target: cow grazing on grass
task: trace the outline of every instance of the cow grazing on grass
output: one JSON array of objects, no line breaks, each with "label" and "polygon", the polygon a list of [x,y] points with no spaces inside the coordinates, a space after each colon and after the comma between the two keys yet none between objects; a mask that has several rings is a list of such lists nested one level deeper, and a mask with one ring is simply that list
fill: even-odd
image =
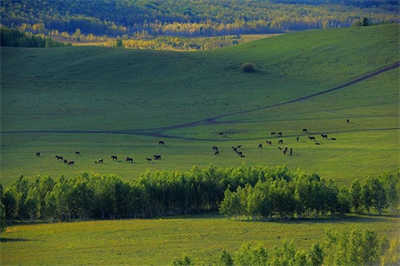
[{"label": "cow grazing on grass", "polygon": [[224,132],[220,132],[217,134],[221,135],[224,135]]},{"label": "cow grazing on grass", "polygon": [[318,142],[315,142],[316,145],[322,145]]},{"label": "cow grazing on grass", "polygon": [[263,146],[262,144],[258,144],[258,148],[260,149],[261,148],[262,150]]},{"label": "cow grazing on grass", "polygon": [[317,139],[313,136],[312,136],[307,137],[311,140],[315,140]]},{"label": "cow grazing on grass", "polygon": [[103,159],[98,159],[100,160],[97,160],[93,163],[98,164],[103,164]]},{"label": "cow grazing on grass", "polygon": [[133,164],[134,163],[133,158],[129,157],[126,157],[126,161],[132,163]]},{"label": "cow grazing on grass", "polygon": [[61,156],[55,155],[57,156],[55,156],[57,160],[63,160],[63,157]]},{"label": "cow grazing on grass", "polygon": [[147,157],[146,159],[148,162],[152,162],[152,158]]},{"label": "cow grazing on grass", "polygon": [[321,136],[323,139],[327,139],[328,137],[328,135],[326,134],[321,134]]},{"label": "cow grazing on grass", "polygon": [[74,165],[74,161],[70,161],[69,160],[68,165],[72,165],[70,166]]},{"label": "cow grazing on grass", "polygon": [[36,155],[38,157],[40,157],[41,153],[40,152],[36,152],[35,156]]},{"label": "cow grazing on grass", "polygon": [[333,137],[332,137],[329,139],[335,141],[337,139]]},{"label": "cow grazing on grass", "polygon": [[161,160],[161,155],[157,154],[155,155],[153,155],[154,160]]},{"label": "cow grazing on grass", "polygon": [[282,132],[278,132],[278,135],[281,136],[282,136]]},{"label": "cow grazing on grass", "polygon": [[283,140],[281,138],[278,142],[278,144],[283,144]]},{"label": "cow grazing on grass", "polygon": [[75,152],[76,155],[80,155],[80,152],[78,151]]},{"label": "cow grazing on grass", "polygon": [[63,161],[64,163],[68,163],[68,160],[64,159]]},{"label": "cow grazing on grass", "polygon": [[276,134],[276,132],[271,132],[270,135],[272,136]]},{"label": "cow grazing on grass", "polygon": [[298,135],[296,138],[297,143],[298,141],[299,143],[300,138]]},{"label": "cow grazing on grass", "polygon": [[266,144],[272,145],[272,141],[266,140]]},{"label": "cow grazing on grass", "polygon": [[301,130],[304,132],[308,132],[308,129],[304,128]]},{"label": "cow grazing on grass", "polygon": [[113,155],[111,157],[112,160],[118,160],[117,156]]},{"label": "cow grazing on grass", "polygon": [[161,140],[158,142],[158,144],[163,145],[165,144],[165,142]]},{"label": "cow grazing on grass", "polygon": [[346,119],[346,123],[350,123],[350,119]]}]

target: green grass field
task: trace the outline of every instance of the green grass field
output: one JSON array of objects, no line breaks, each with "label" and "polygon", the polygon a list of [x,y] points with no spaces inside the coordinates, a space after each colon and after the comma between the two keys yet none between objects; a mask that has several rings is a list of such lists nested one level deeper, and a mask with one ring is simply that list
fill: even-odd
[{"label": "green grass field", "polygon": [[[188,169],[194,165],[205,166],[209,165],[230,166],[239,164],[266,165],[284,164],[348,183],[355,177],[361,178],[396,169],[400,165],[399,150],[399,90],[398,69],[391,70],[339,90],[303,101],[263,110],[223,117],[212,124],[205,123],[192,127],[175,126],[219,115],[275,104],[325,90],[399,61],[397,25],[376,26],[293,33],[248,43],[235,47],[203,53],[177,53],[165,51],[142,51],[93,47],[74,47],[47,49],[2,48],[2,131],[16,131],[12,134],[2,134],[1,165],[1,182],[6,185],[19,176],[50,175],[54,176],[79,174],[86,171],[104,174],[116,174],[128,179],[147,169]],[[289,158],[282,155],[277,148],[275,138],[273,146],[257,150],[257,144],[269,139],[269,131],[281,131],[286,135],[285,142],[296,150],[296,156]],[[294,138],[305,127],[314,132],[326,132],[337,138],[337,142],[323,141],[319,147],[302,137],[299,144]],[[243,143],[247,157],[241,160],[231,152],[230,146]],[[244,62],[254,62],[258,71],[252,74],[240,72],[240,66]],[[72,168],[54,160],[56,153],[76,162]],[[151,164],[144,159],[156,153],[164,154],[165,160]],[[223,152],[218,157],[212,156],[211,145],[219,145]],[[133,156],[137,162],[134,166],[124,163],[124,156]],[[109,161],[111,153],[119,155],[122,160],[114,162]],[[171,139],[142,135],[159,134],[177,137]],[[105,164],[100,166],[93,163],[98,158],[105,158]],[[160,138],[168,144],[163,148],[156,144]],[[41,159],[33,156],[38,150],[42,153]],[[155,129],[171,126],[169,130],[160,131]],[[81,151],[81,156],[75,156],[74,151]],[[344,123],[349,117],[351,124]],[[88,132],[95,130],[106,132]]]},{"label": "green grass field", "polygon": [[201,217],[140,220],[124,220],[28,225],[14,226],[9,228],[3,235],[0,254],[2,264],[52,265],[62,263],[70,264],[135,265],[167,265],[175,258],[185,255],[191,256],[195,263],[206,265],[216,263],[223,249],[231,252],[237,250],[243,242],[258,241],[268,248],[281,244],[283,240],[293,240],[297,247],[308,248],[314,243],[324,238],[326,230],[335,230],[341,232],[355,226],[377,231],[379,235],[389,237],[399,232],[400,226],[398,219],[381,217],[349,217],[345,219],[329,220],[317,220],[290,222],[251,222],[231,220],[219,217]]}]

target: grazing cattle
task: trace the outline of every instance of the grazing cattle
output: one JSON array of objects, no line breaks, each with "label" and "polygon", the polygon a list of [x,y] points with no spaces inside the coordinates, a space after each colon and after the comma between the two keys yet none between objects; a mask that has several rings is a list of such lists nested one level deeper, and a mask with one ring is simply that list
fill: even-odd
[{"label": "grazing cattle", "polygon": [[162,145],[166,144],[165,143],[164,141],[160,140],[158,143]]},{"label": "grazing cattle", "polygon": [[290,156],[294,155],[293,154],[293,150],[294,149],[290,148],[289,153]]},{"label": "grazing cattle", "polygon": [[350,123],[350,119],[346,119],[346,123]]},{"label": "grazing cattle", "polygon": [[69,160],[68,165],[74,165],[74,161],[70,161]]},{"label": "grazing cattle", "polygon": [[117,160],[118,159],[117,156],[112,155],[112,157],[111,155],[112,160]]},{"label": "grazing cattle", "polygon": [[296,138],[297,142],[299,142],[300,138],[298,135]]},{"label": "grazing cattle", "polygon": [[335,141],[337,139],[333,137],[332,137],[329,139]]},{"label": "grazing cattle", "polygon": [[220,132],[217,134],[221,135],[224,135],[224,132]]},{"label": "grazing cattle", "polygon": [[311,140],[315,140],[317,139],[313,136],[312,136],[307,137]]},{"label": "grazing cattle", "polygon": [[314,143],[317,145],[322,145],[318,142]]},{"label": "grazing cattle", "polygon": [[63,161],[64,163],[68,163],[68,160],[64,159]]},{"label": "grazing cattle", "polygon": [[218,147],[216,146],[212,146],[212,148],[214,151],[218,151]]},{"label": "grazing cattle", "polygon": [[153,155],[154,160],[161,160],[161,155],[157,154],[155,155]]},{"label": "grazing cattle", "polygon": [[283,140],[281,138],[278,142],[278,144],[283,144]]},{"label": "grazing cattle", "polygon": [[286,146],[283,151],[284,156],[287,152],[288,150],[288,149]]},{"label": "grazing cattle", "polygon": [[258,148],[261,148],[262,150],[263,146],[262,144],[258,144]]},{"label": "grazing cattle", "polygon": [[80,155],[80,152],[78,151],[75,152],[76,155]]},{"label": "grazing cattle", "polygon": [[40,152],[36,152],[35,156],[36,155],[38,157],[40,157],[41,153]]},{"label": "grazing cattle", "polygon": [[281,136],[282,136],[282,132],[278,132],[278,135]]},{"label": "grazing cattle", "polygon": [[133,164],[134,163],[133,158],[127,157],[126,156],[126,161],[132,163]]},{"label": "grazing cattle", "polygon": [[308,130],[305,128],[302,129],[303,132],[307,132]]},{"label": "grazing cattle", "polygon": [[266,144],[272,145],[272,141],[266,140]]},{"label": "grazing cattle", "polygon": [[98,164],[103,164],[103,159],[98,159],[100,160],[97,160],[93,163]]},{"label": "grazing cattle", "polygon": [[271,132],[270,135],[272,136],[276,134],[276,132]]},{"label": "grazing cattle", "polygon": [[326,134],[321,134],[321,137],[325,139],[329,138],[328,137],[328,135]]},{"label": "grazing cattle", "polygon": [[63,157],[61,156],[55,155],[57,156],[55,156],[57,160],[63,160]]},{"label": "grazing cattle", "polygon": [[152,158],[148,158],[147,156],[146,160],[149,162],[153,161],[152,160]]}]

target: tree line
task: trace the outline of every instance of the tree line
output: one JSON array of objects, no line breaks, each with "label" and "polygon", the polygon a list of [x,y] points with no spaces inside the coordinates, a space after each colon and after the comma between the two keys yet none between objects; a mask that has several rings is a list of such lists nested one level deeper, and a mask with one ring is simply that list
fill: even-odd
[{"label": "tree line", "polygon": [[360,212],[364,210],[369,213],[373,208],[380,216],[385,208],[389,208],[394,211],[399,208],[400,186],[399,174],[395,175],[384,175],[380,177],[370,177],[362,185],[358,179],[353,181],[350,189],[343,187],[339,187],[334,181],[330,180],[326,181],[317,175],[295,175],[288,178],[272,178],[258,181],[256,185],[246,184],[244,187],[240,186],[234,190],[229,188],[225,191],[224,198],[220,205],[220,213],[229,216],[237,217],[270,218],[277,216],[281,218],[294,217],[311,217],[337,214],[342,215],[351,211]]},{"label": "tree line", "polygon": [[[290,266],[311,266],[334,265],[347,265],[351,266],[364,265],[397,265],[400,261],[400,238],[397,236],[389,241],[384,238],[379,237],[377,233],[373,231],[357,228],[352,229],[341,233],[334,231],[328,231],[323,242],[319,242],[312,245],[310,249],[302,250],[296,247],[293,241],[285,241],[279,246],[270,249],[266,248],[261,244],[248,242],[242,244],[238,250],[232,253],[224,250],[220,253],[219,260],[217,265],[225,266],[270,265],[279,266],[283,265]],[[172,263],[173,266],[185,266],[196,265],[188,255],[183,258],[176,258]]]},{"label": "tree line", "polygon": [[371,178],[362,184],[356,180],[349,191],[344,187],[339,188],[332,180],[326,181],[315,174],[308,175],[298,170],[290,170],[285,167],[253,167],[219,168],[211,166],[203,169],[195,167],[188,171],[147,171],[134,180],[127,182],[118,177],[83,174],[79,176],[68,178],[39,177],[35,179],[29,179],[21,176],[16,182],[4,188],[0,185],[1,212],[7,220],[23,219],[38,219],[68,221],[74,219],[150,218],[171,215],[192,214],[221,211],[224,215],[235,216],[268,217],[295,217],[343,214],[353,209],[357,211],[375,209],[380,213],[387,207],[399,209],[399,174],[387,175],[377,178]]},{"label": "tree line", "polygon": [[0,27],[0,46],[21,47],[36,47],[41,48],[60,47],[68,45],[60,42],[55,41],[49,38],[44,37],[36,36],[30,33],[26,33],[4,27]]},{"label": "tree line", "polygon": [[83,0],[43,0],[39,1],[23,0],[16,1],[10,0],[3,0],[0,9],[3,24],[10,27],[21,27],[25,31],[45,34],[49,36],[51,32],[59,34],[74,34],[78,29],[82,34],[89,35],[117,37],[132,36],[136,34],[187,36],[202,36],[259,33],[270,33],[317,28],[333,28],[349,26],[363,17],[369,17],[372,23],[378,23],[392,21],[399,21],[398,14],[398,5],[397,1],[369,0],[320,0],[316,1],[306,0],[301,1],[285,0],[264,1],[252,0],[142,0],[118,0],[114,1],[102,0],[91,1]]}]

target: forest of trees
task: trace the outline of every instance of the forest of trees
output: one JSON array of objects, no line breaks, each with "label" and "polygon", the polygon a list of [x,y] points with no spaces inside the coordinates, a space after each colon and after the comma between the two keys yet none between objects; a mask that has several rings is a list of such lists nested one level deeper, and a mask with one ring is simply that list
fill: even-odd
[{"label": "forest of trees", "polygon": [[24,33],[17,30],[11,29],[4,27],[0,27],[0,46],[21,47],[36,47],[41,48],[60,47],[68,45],[60,42],[55,41],[49,38],[37,36],[35,36],[30,33]]},{"label": "forest of trees", "polygon": [[392,0],[316,0],[210,0],[117,0],[113,1],[103,0],[90,1],[84,0],[3,0],[0,8],[1,24],[24,31],[44,34],[51,37],[66,35],[87,35],[117,37],[144,35],[158,36],[162,35],[183,36],[202,36],[225,35],[252,33],[272,33],[315,28],[331,28],[349,26],[367,16],[372,23],[378,23],[394,21],[399,22],[398,9],[398,1]]},{"label": "forest of trees", "polygon": [[[397,265],[400,261],[400,236],[395,237],[389,241],[383,238],[380,238],[376,232],[358,228],[354,228],[349,231],[339,233],[335,231],[327,231],[324,241],[313,244],[309,249],[303,250],[298,248],[293,241],[284,241],[282,245],[270,249],[266,248],[260,243],[244,243],[237,251],[230,253],[224,250],[220,254],[220,258],[217,265],[226,266],[231,266],[235,265],[240,266],[256,265],[260,266],[267,265],[308,266],[337,265],[347,265],[351,266],[366,265],[377,265],[388,266]],[[182,258],[176,258],[172,263],[173,266],[186,266],[195,265],[189,255]]]},{"label": "forest of trees", "polygon": [[225,215],[233,216],[264,217],[299,217],[344,214],[353,210],[358,212],[375,210],[380,213],[387,208],[397,210],[399,206],[400,185],[398,173],[370,179],[363,183],[355,181],[350,190],[339,186],[332,181],[326,181],[315,174],[308,175],[298,170],[292,171],[284,167],[249,167],[223,168],[211,167],[203,169],[196,167],[185,172],[169,171],[161,171],[147,172],[127,183],[120,178],[112,176],[100,176],[85,174],[71,178],[63,177],[59,178],[43,177],[32,179],[21,177],[13,184],[4,188],[0,186],[1,199],[6,219],[10,221],[17,219],[38,219],[67,221],[73,219],[102,219],[156,217],[171,215],[190,214],[221,211]]}]

